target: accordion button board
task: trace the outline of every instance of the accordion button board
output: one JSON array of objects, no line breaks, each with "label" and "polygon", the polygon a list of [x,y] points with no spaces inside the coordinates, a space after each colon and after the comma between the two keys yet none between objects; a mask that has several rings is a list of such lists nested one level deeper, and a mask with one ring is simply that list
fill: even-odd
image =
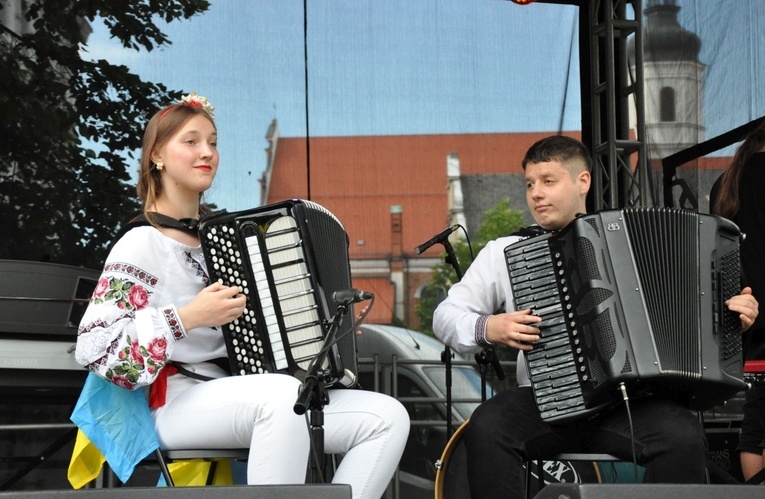
[{"label": "accordion button board", "polygon": [[[203,220],[200,226],[200,238],[212,281],[231,286],[239,286],[247,300],[244,313],[238,319],[222,326],[232,372],[241,375],[275,372],[283,372],[301,378],[324,346],[328,325],[337,306],[329,298],[335,290],[350,288],[350,268],[347,257],[348,239],[342,226],[332,214],[318,204],[301,200],[292,200],[242,212],[220,214]],[[332,373],[330,385],[336,381],[347,386],[355,384],[356,363],[354,334],[348,334],[351,321],[338,334],[343,340],[331,349],[324,367]],[[330,259],[322,251],[330,251]],[[352,318],[353,311],[350,307],[348,312]]]},{"label": "accordion button board", "polygon": [[575,320],[570,310],[570,304],[561,300],[553,263],[548,244],[549,234],[513,244],[505,250],[506,262],[513,286],[514,299],[517,310],[529,309],[543,320],[537,325],[541,333],[540,340],[534,344],[534,349],[526,354],[527,364],[539,411],[544,420],[551,422],[585,416],[598,408],[586,409],[575,356],[582,354]]}]

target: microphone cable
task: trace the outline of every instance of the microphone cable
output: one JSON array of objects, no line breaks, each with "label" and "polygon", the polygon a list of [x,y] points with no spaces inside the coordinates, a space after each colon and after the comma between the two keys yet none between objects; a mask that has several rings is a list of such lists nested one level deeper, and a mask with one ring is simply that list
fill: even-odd
[{"label": "microphone cable", "polygon": [[622,395],[623,400],[624,400],[628,418],[630,431],[630,438],[632,449],[632,459],[635,483],[639,483],[639,475],[638,471],[636,447],[635,442],[633,422],[629,402],[629,398],[624,381],[619,384],[619,389]]},{"label": "microphone cable", "polygon": [[[354,334],[358,327],[370,313],[374,304],[375,296],[373,295],[365,313],[354,322],[351,328],[341,334],[336,334],[334,339],[317,353],[311,361],[305,372],[311,372],[317,359],[327,352],[343,338],[350,333]],[[321,468],[320,456],[316,455],[314,443],[314,436],[312,430],[312,423],[310,417],[311,410],[306,410],[304,414],[305,423],[309,433],[309,438],[311,442],[310,447],[309,459],[313,464],[316,469]],[[321,483],[326,483],[326,469],[322,469]],[[335,464],[333,459],[333,469]],[[325,391],[325,396],[328,397]]]}]

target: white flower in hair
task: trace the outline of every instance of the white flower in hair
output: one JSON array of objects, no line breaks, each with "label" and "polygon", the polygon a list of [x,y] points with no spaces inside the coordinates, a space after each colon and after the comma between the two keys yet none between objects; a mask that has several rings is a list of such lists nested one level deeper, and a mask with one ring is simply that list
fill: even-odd
[{"label": "white flower in hair", "polygon": [[190,105],[190,106],[202,108],[212,119],[214,116],[214,108],[209,102],[207,98],[202,96],[198,96],[195,91],[188,95],[182,96],[181,101],[182,104]]}]

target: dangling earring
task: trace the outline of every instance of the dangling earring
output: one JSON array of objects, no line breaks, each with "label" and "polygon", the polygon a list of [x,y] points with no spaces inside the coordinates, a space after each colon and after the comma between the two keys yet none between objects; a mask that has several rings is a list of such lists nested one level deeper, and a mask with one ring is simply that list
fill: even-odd
[{"label": "dangling earring", "polygon": [[163,163],[161,162],[157,162],[155,166],[156,170],[161,171],[163,168]]}]

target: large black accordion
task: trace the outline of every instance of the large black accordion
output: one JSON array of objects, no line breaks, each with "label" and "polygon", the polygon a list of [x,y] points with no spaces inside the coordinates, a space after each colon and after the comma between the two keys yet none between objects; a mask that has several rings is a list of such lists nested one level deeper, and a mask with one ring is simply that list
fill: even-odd
[{"label": "large black accordion", "polygon": [[[246,211],[219,214],[202,220],[199,228],[200,238],[211,281],[241,288],[247,301],[243,316],[222,326],[232,374],[243,375],[270,372],[288,373],[301,379],[322,347],[337,306],[332,297],[334,292],[351,288],[351,277],[348,253],[348,237],[344,228],[334,215],[318,204],[303,200],[290,200]],[[358,371],[355,337],[352,327],[353,308],[348,307],[347,317],[336,331],[337,344],[332,348],[324,366],[331,378],[328,384],[354,385]]]},{"label": "large black accordion", "polygon": [[720,404],[747,386],[743,382],[741,328],[738,314],[728,311],[724,302],[741,291],[739,247],[741,233],[734,223],[719,217],[682,210],[650,209],[612,210],[581,216],[558,233],[542,235],[508,245],[505,255],[517,311],[529,308],[540,318],[541,339],[526,356],[533,392],[542,418],[549,422],[584,418],[621,399],[619,392],[622,382],[632,393],[645,391],[683,403],[691,409],[704,410]]}]

